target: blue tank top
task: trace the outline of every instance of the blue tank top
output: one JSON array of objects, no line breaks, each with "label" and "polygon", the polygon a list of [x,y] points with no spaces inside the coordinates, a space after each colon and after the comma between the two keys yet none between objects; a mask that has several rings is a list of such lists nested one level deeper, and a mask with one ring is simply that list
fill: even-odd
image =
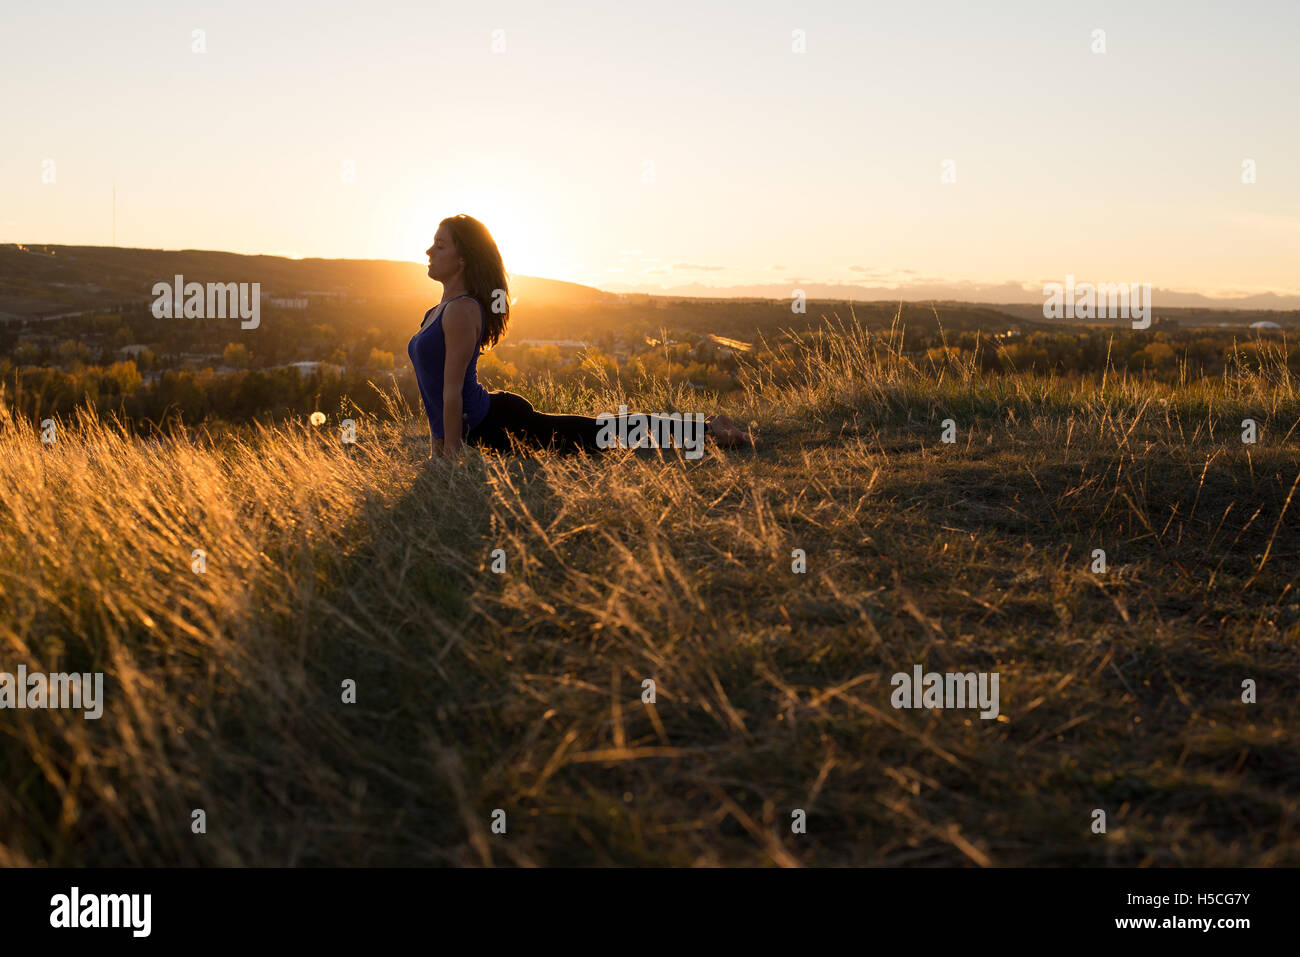
[{"label": "blue tank top", "polygon": [[[408,353],[413,365],[418,386],[423,400],[433,436],[440,439],[444,438],[442,394],[446,354],[445,335],[442,326],[442,317],[446,304],[454,300],[446,300],[436,318],[415,334],[408,344]],[[463,404],[463,425],[462,436],[480,423],[487,414],[489,403],[488,391],[477,381],[477,359],[480,354],[487,318],[479,302],[481,321],[477,347],[468,364],[461,393]],[[425,319],[439,307],[435,306],[425,314]]]}]

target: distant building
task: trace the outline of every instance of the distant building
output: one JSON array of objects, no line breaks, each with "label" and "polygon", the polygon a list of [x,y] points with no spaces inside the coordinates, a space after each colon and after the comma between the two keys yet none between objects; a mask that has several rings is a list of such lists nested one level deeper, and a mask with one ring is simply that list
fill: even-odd
[{"label": "distant building", "polygon": [[318,372],[341,372],[341,367],[337,365],[320,361],[299,361],[284,365],[277,368],[293,368],[297,369],[301,377],[306,378]]},{"label": "distant building", "polygon": [[540,339],[523,339],[516,343],[518,345],[555,346],[561,348],[585,348],[590,347],[591,343],[587,341],[580,340],[564,339],[546,340]]},{"label": "distant building", "polygon": [[712,342],[722,348],[722,351],[738,352],[748,352],[752,350],[752,344],[740,340],[719,336],[711,333],[706,336],[708,341]]},{"label": "distant building", "polygon": [[1250,324],[1250,328],[1258,330],[1279,330],[1283,327],[1276,323],[1271,321],[1259,321]]},{"label": "distant building", "polygon": [[198,353],[183,352],[175,354],[174,358],[183,364],[197,365],[210,364],[215,361],[223,360],[223,355],[220,353]]}]

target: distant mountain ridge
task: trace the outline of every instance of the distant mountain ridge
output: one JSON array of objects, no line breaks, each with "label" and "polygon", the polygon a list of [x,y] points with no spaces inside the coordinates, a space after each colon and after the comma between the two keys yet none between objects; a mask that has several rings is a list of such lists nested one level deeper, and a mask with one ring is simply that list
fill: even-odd
[{"label": "distant mountain ridge", "polygon": [[[1012,282],[998,284],[958,283],[917,283],[904,286],[889,286],[812,282],[711,286],[695,283],[666,287],[620,283],[607,283],[605,288],[615,292],[684,297],[790,299],[794,288],[802,289],[808,299],[824,299],[866,301],[896,300],[913,301],[946,301],[995,305],[1044,303],[1041,287],[1031,288]],[[1221,298],[1154,287],[1151,298],[1156,308],[1191,308],[1273,310],[1283,311],[1300,309],[1300,295],[1284,295],[1271,292]],[[1064,281],[1063,276],[1053,281]]]},{"label": "distant mountain ridge", "polygon": [[[202,250],[169,250],[39,244],[0,244],[0,318],[46,314],[134,300],[152,300],[152,284],[182,275],[187,282],[259,282],[264,295],[287,297],[305,294],[342,294],[362,298],[427,296],[434,302],[442,286],[429,278],[422,263],[384,260],[303,259]],[[596,305],[617,300],[617,294],[570,282],[520,275],[509,275],[510,296],[533,308],[551,305]]]},{"label": "distant mountain ridge", "polygon": [[[0,243],[0,320],[51,315],[130,301],[150,301],[153,284],[180,275],[193,282],[260,282],[263,294],[276,297],[343,294],[358,298],[435,298],[442,287],[428,278],[423,263],[386,260],[330,259],[241,254],[222,251]],[[1021,284],[929,283],[889,286],[810,282],[720,286],[693,283],[663,288],[612,282],[604,289],[567,281],[510,274],[510,295],[524,311],[612,305],[623,298],[649,297],[712,300],[738,299],[789,301],[794,288],[802,289],[808,300],[866,303],[890,301],[956,303],[1002,307],[1009,313],[1029,320],[1044,296]],[[1155,309],[1292,312],[1300,309],[1300,296],[1269,293],[1223,298],[1156,288],[1151,294]]]}]

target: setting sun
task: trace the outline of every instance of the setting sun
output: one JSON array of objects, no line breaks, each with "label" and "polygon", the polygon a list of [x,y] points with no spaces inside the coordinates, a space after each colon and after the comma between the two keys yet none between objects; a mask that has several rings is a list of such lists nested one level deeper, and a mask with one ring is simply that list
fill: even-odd
[{"label": "setting sun", "polygon": [[393,259],[424,261],[424,252],[430,245],[439,222],[446,217],[465,213],[483,222],[492,232],[509,275],[536,275],[557,277],[567,271],[562,248],[556,246],[557,224],[555,220],[537,216],[529,200],[514,197],[506,198],[502,189],[494,186],[459,188],[443,193],[435,193],[418,204],[418,210],[408,215],[397,234],[402,243],[401,250],[394,249],[390,254]]}]

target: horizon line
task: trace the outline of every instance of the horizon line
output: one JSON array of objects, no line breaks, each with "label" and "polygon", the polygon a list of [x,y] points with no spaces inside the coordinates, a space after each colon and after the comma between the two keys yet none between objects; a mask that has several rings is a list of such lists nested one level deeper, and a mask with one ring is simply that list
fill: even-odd
[{"label": "horizon line", "polygon": [[[929,278],[884,284],[864,285],[851,280],[802,278],[795,282],[741,281],[715,285],[693,280],[669,286],[631,283],[624,280],[603,284],[522,273],[506,273],[512,278],[523,278],[579,286],[610,295],[638,295],[710,299],[787,299],[789,294],[765,295],[758,290],[775,288],[819,287],[852,291],[887,293],[884,297],[856,301],[955,302],[985,305],[1023,305],[1038,302],[1041,293],[1035,291],[1045,282],[1059,282],[1056,278],[1038,281],[1016,280],[982,280]],[[36,247],[170,253],[210,253],[251,258],[273,258],[291,262],[384,263],[422,267],[420,260],[361,257],[296,256],[282,252],[254,253],[192,247],[161,247],[6,241],[0,247]],[[1268,298],[1282,300],[1295,299],[1295,304],[1275,306],[1278,311],[1300,311],[1300,290],[1279,292],[1275,288],[1203,291],[1177,289],[1152,285],[1152,290],[1169,296],[1207,300],[1199,305],[1168,305],[1163,308],[1192,308],[1265,309],[1269,307],[1234,305],[1241,300]],[[961,298],[963,288],[975,296],[995,294],[995,290],[1022,294],[1025,299]],[[902,297],[910,290],[937,288],[943,295],[924,295],[911,300]],[[816,295],[806,295],[805,299],[836,299],[855,301],[852,296],[824,292]],[[750,290],[746,292],[727,292],[732,290]]]}]

